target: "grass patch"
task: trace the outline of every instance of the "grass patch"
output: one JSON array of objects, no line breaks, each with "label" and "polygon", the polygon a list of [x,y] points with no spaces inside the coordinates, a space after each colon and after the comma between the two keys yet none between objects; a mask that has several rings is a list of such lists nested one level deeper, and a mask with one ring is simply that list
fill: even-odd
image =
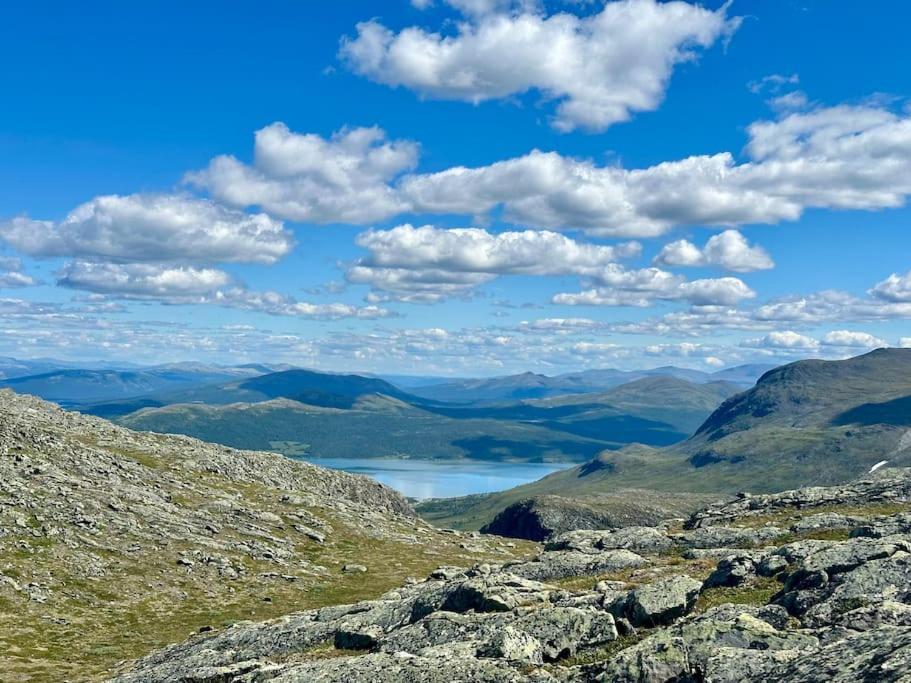
[{"label": "grass patch", "polygon": [[911,503],[905,502],[896,502],[894,503],[874,503],[866,505],[851,505],[833,504],[809,508],[791,508],[763,515],[744,517],[731,522],[730,526],[741,528],[755,528],[768,525],[779,526],[786,526],[812,515],[827,513],[836,513],[846,516],[859,516],[864,517],[889,516],[907,512],[911,512]]},{"label": "grass patch", "polygon": [[742,586],[730,587],[719,587],[706,589],[700,594],[694,611],[698,613],[704,612],[714,607],[724,604],[733,604],[759,606],[768,604],[772,597],[781,587],[780,583],[772,578],[761,577]]},{"label": "grass patch", "polygon": [[565,667],[592,665],[608,661],[624,650],[640,642],[652,632],[646,629],[638,629],[635,634],[622,636],[601,647],[580,650],[574,655],[560,661],[556,666]]},{"label": "grass patch", "polygon": [[336,648],[332,641],[327,641],[313,647],[295,654],[291,660],[282,663],[316,661],[337,658],[363,655],[367,653],[361,650],[343,649]]}]

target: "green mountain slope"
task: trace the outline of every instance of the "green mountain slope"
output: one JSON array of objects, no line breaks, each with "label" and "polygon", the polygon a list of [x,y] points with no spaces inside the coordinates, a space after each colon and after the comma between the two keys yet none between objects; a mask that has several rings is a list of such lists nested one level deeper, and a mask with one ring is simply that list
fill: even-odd
[{"label": "green mountain slope", "polygon": [[240,448],[275,450],[291,455],[305,455],[317,457],[392,457],[442,459],[469,458],[489,460],[554,461],[581,461],[591,458],[606,447],[608,442],[555,431],[538,425],[502,420],[473,418],[456,419],[428,412],[393,398],[369,394],[355,402],[350,409],[313,406],[285,399],[220,406],[185,404],[143,410],[120,419],[120,423],[131,428],[166,433],[179,433]]},{"label": "green mountain slope", "polygon": [[554,474],[527,485],[489,496],[480,496],[471,501],[435,501],[424,511],[438,523],[475,526],[516,501],[543,494],[574,496],[605,493],[634,488],[669,491],[732,493],[741,490],[765,492],[816,485],[831,485],[859,477],[883,459],[896,466],[911,466],[911,413],[911,349],[884,349],[843,361],[801,361],[767,372],[753,389],[729,398],[704,422],[690,439],[664,449],[635,445],[614,452],[604,451],[589,463]]}]

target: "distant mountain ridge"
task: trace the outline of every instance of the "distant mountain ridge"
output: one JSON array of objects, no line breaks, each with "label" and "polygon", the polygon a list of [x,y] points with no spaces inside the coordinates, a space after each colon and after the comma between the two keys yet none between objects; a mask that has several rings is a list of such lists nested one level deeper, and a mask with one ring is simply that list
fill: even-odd
[{"label": "distant mountain ridge", "polygon": [[19,393],[26,393],[70,407],[83,407],[92,403],[135,398],[152,394],[175,391],[240,379],[247,379],[289,367],[284,365],[257,365],[221,366],[198,363],[174,363],[135,369],[99,368],[64,368],[38,374],[20,376],[0,381],[0,388],[9,388]]},{"label": "distant mountain ridge", "polygon": [[551,376],[529,372],[508,376],[478,379],[464,379],[445,383],[414,386],[410,388],[411,392],[424,398],[453,402],[492,402],[546,398],[569,394],[603,392],[618,386],[641,379],[658,376],[671,377],[698,384],[724,381],[737,385],[742,389],[752,386],[763,373],[775,367],[774,365],[751,364],[710,373],[696,370],[667,366],[646,370],[627,371],[614,369],[596,369]]}]

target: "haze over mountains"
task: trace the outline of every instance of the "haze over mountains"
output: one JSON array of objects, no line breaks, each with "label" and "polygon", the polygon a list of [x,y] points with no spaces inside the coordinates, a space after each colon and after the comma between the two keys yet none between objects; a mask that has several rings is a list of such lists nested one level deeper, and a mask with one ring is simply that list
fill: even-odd
[{"label": "haze over mountains", "polygon": [[613,369],[593,370],[564,374],[551,377],[529,372],[511,376],[482,379],[470,379],[411,387],[415,395],[438,400],[460,402],[495,401],[543,398],[567,394],[604,391],[623,384],[647,377],[672,377],[699,384],[720,381],[725,381],[748,388],[765,372],[772,369],[773,365],[750,364],[711,373],[696,370],[666,366],[649,370],[627,371]]},{"label": "haze over mountains", "polygon": [[[597,506],[619,515],[640,490],[703,495],[747,490],[770,491],[801,486],[831,484],[861,475],[881,460],[910,464],[911,350],[886,349],[844,361],[802,361],[768,371],[759,364],[710,373],[670,367],[641,371],[593,370],[550,377],[531,373],[495,378],[438,382],[436,378],[400,378],[401,387],[380,377],[253,365],[226,368],[195,364],[121,370],[61,370],[5,380],[0,385],[41,396],[136,429],[183,434],[240,448],[278,451],[293,457],[430,459],[443,461],[562,462],[584,464],[502,493],[426,503],[420,511],[440,524],[480,527],[509,505],[533,496],[602,497]],[[762,373],[757,386],[742,390]]]}]

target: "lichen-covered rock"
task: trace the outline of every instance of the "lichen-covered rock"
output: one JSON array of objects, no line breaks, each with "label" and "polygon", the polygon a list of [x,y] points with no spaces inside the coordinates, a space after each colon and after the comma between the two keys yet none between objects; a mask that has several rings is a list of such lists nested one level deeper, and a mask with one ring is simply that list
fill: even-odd
[{"label": "lichen-covered rock", "polygon": [[767,681],[787,681],[791,683],[905,683],[911,679],[911,627],[885,627],[850,635],[820,647],[806,650],[786,662],[770,663],[762,673]]},{"label": "lichen-covered rock", "polygon": [[[704,588],[725,587],[732,587],[740,585],[757,575],[762,564],[767,558],[768,553],[752,551],[754,552],[740,552],[720,560],[715,569],[704,582]],[[766,565],[768,573],[770,568]]]},{"label": "lichen-covered rock", "polygon": [[719,526],[706,526],[687,531],[680,535],[679,542],[683,545],[690,548],[702,548],[706,549],[723,548],[739,549],[761,547],[769,544],[780,538],[786,533],[783,529],[772,526],[753,528],[731,528]]},{"label": "lichen-covered rock", "polygon": [[694,607],[703,583],[684,575],[670,578],[631,591],[624,606],[624,614],[634,626],[652,627],[669,624],[690,612]]},{"label": "lichen-covered rock", "polygon": [[902,513],[890,516],[875,517],[867,520],[864,524],[859,525],[851,532],[851,536],[862,537],[882,538],[887,536],[911,534],[911,513]]},{"label": "lichen-covered rock", "polygon": [[833,512],[826,512],[809,515],[803,518],[791,525],[790,530],[796,534],[804,534],[824,530],[840,530],[845,529],[850,530],[862,526],[867,520],[863,517],[852,515],[844,515]]},{"label": "lichen-covered rock", "polygon": [[[709,660],[722,649],[729,650],[725,667],[729,672],[733,665],[731,660],[739,656],[743,656],[743,665],[738,668],[744,673],[762,668],[755,660],[757,650],[769,656],[775,651],[794,651],[817,646],[818,640],[813,636],[779,630],[763,617],[763,613],[755,608],[728,606],[722,606],[657,632],[622,652],[604,665],[595,680],[607,683],[627,683],[712,680],[704,678]],[[760,678],[752,680],[789,680]],[[740,680],[750,680],[748,675]]]},{"label": "lichen-covered rock", "polygon": [[609,550],[596,553],[573,551],[557,551],[543,553],[534,561],[520,563],[507,566],[509,571],[519,576],[540,581],[545,581],[576,576],[594,575],[615,572],[626,569],[644,566],[649,562],[641,556],[628,550]]},{"label": "lichen-covered rock", "polygon": [[778,493],[738,497],[723,504],[709,506],[693,514],[686,522],[686,527],[692,529],[708,526],[723,525],[749,518],[790,511],[804,511],[811,514],[814,508],[837,506],[855,507],[861,505],[905,503],[911,502],[911,468],[890,468],[882,469],[860,480],[839,486],[802,488]]},{"label": "lichen-covered rock", "polygon": [[[449,656],[444,653],[436,653],[426,657],[403,654],[377,653],[358,657],[346,657],[272,667],[247,678],[191,679],[200,683],[219,683],[223,681],[236,681],[240,683],[251,683],[262,681],[273,683],[382,683],[394,681],[398,683],[523,683],[532,680],[502,659],[476,658]],[[539,681],[554,680],[549,677],[540,677]]]},{"label": "lichen-covered rock", "polygon": [[673,540],[667,536],[663,529],[652,527],[633,526],[619,529],[601,530],[578,530],[565,533],[555,537],[545,544],[545,550],[573,550],[583,552],[599,552],[603,550],[625,549],[639,553],[657,554],[668,551],[675,545]]}]

